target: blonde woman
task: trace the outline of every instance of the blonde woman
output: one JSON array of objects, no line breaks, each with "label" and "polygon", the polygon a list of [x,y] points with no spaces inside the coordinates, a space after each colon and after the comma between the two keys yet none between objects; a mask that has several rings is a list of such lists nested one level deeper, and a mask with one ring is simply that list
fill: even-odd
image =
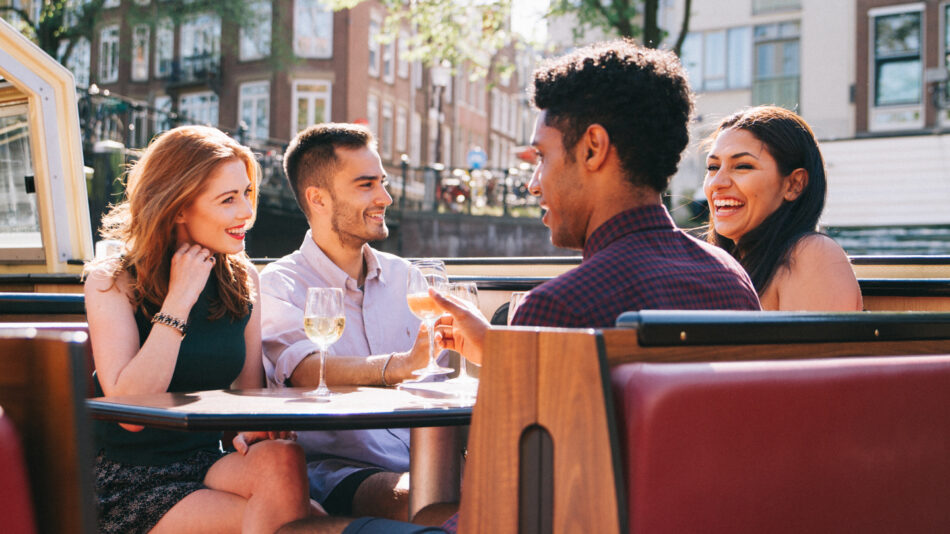
[{"label": "blonde woman", "polygon": [[[86,267],[85,299],[99,394],[107,396],[225,388],[262,387],[263,378],[257,273],[244,254],[244,236],[255,216],[260,169],[251,152],[220,131],[211,127],[183,126],[164,133],[152,143],[128,173],[126,200],[113,208],[103,221],[102,236],[124,242],[123,255],[93,262]],[[177,432],[99,421],[95,422],[97,490],[100,532],[272,532],[283,524],[307,516],[310,510],[303,454],[295,442],[283,439],[287,433],[248,432],[235,437],[236,453],[225,454],[220,451],[220,433]]]}]

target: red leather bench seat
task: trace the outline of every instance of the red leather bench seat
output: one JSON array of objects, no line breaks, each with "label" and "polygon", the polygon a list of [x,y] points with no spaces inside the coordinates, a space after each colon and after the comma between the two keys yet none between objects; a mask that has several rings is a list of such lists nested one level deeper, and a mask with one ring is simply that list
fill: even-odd
[{"label": "red leather bench seat", "polygon": [[31,493],[26,471],[26,466],[19,438],[10,417],[6,416],[0,407],[0,531],[10,534],[32,534],[36,532],[34,514],[31,502]]},{"label": "red leather bench seat", "polygon": [[683,364],[624,364],[611,371],[631,533],[759,533],[852,532],[871,533],[950,532],[950,356]]}]

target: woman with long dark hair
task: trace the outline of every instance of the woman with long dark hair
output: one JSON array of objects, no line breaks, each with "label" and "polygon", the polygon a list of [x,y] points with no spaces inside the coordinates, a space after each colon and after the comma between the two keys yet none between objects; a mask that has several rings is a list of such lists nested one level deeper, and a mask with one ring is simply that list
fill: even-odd
[{"label": "woman with long dark hair", "polygon": [[811,129],[800,116],[781,107],[761,106],[743,110],[724,119],[711,137],[704,188],[710,211],[709,241],[730,252],[746,269],[760,297],[762,308],[766,310],[861,310],[863,306],[860,290],[847,255],[835,241],[816,230],[824,206],[826,191],[825,168],[818,144]]},{"label": "woman with long dark hair", "polygon": [[[114,207],[104,219],[102,236],[123,242],[122,254],[97,260],[86,266],[85,304],[96,369],[97,394],[105,396],[213,389],[262,387],[263,377],[258,275],[244,252],[244,235],[254,221],[260,169],[251,152],[215,128],[186,125],[169,131],[155,139],[129,171],[125,201]],[[94,428],[98,452],[95,466],[100,532],[273,532],[283,524],[308,516],[310,505],[303,452],[294,441],[273,438],[288,437],[287,433],[241,432],[233,441],[238,452],[224,455],[220,447],[221,432],[177,432],[97,421]]]}]

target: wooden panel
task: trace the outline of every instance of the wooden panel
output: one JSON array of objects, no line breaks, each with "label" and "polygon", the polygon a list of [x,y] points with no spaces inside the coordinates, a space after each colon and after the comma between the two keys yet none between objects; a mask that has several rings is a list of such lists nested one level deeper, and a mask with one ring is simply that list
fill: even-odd
[{"label": "wooden panel", "polygon": [[468,447],[469,452],[464,475],[460,516],[460,533],[514,533],[518,531],[519,449],[522,430],[537,420],[537,390],[536,383],[538,370],[537,333],[534,329],[518,328],[494,328],[486,336],[477,403],[473,411]]},{"label": "wooden panel", "polygon": [[865,296],[863,299],[865,311],[924,311],[943,312],[950,311],[950,297],[919,297],[897,296]]},{"label": "wooden panel", "polygon": [[617,489],[618,465],[614,463],[616,434],[611,440],[612,414],[612,400],[606,376],[606,360],[599,354],[596,337],[589,331],[546,330],[539,335],[539,423],[551,433],[554,445],[554,533],[580,532],[619,533],[621,522]]},{"label": "wooden panel", "polygon": [[0,338],[0,373],[3,377],[0,389],[0,403],[13,420],[22,438],[38,525],[42,533],[91,533],[95,531],[95,511],[93,498],[91,446],[88,421],[83,403],[86,343],[64,341],[60,338],[77,339],[73,334],[48,334],[50,338]]}]

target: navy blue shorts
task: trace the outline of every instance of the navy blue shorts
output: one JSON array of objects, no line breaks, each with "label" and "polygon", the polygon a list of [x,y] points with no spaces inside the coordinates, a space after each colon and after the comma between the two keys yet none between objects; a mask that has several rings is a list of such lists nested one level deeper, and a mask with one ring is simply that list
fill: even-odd
[{"label": "navy blue shorts", "polygon": [[398,521],[380,518],[368,517],[362,517],[352,522],[344,529],[343,534],[411,534],[434,533],[445,533],[446,531],[438,527],[429,527]]}]

